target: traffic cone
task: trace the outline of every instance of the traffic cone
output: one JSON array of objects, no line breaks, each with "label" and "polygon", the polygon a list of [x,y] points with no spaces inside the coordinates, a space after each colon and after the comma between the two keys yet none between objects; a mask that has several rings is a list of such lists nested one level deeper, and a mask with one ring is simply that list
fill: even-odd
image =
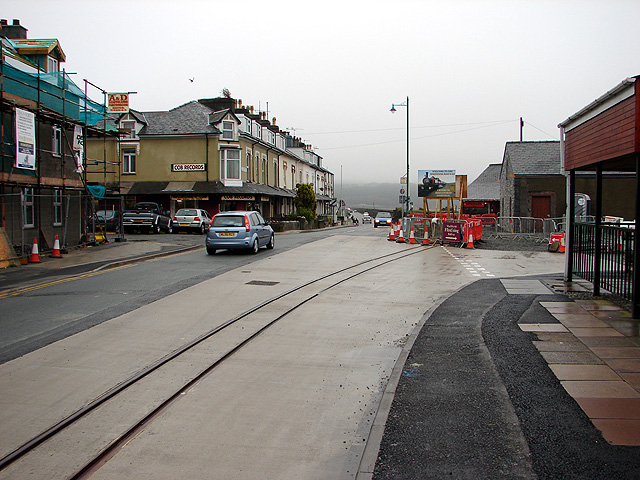
[{"label": "traffic cone", "polygon": [[429,245],[430,244],[429,240],[428,231],[428,227],[426,223],[425,224],[424,237],[422,243],[423,246]]},{"label": "traffic cone", "polygon": [[474,249],[473,236],[473,234],[471,233],[469,233],[468,243],[466,247],[466,248],[470,249]]},{"label": "traffic cone", "polygon": [[32,263],[40,263],[39,252],[38,250],[37,237],[34,240],[30,258],[29,257],[29,262]]},{"label": "traffic cone", "polygon": [[414,233],[414,229],[413,224],[411,227],[409,239],[408,243],[411,244],[416,244],[416,241]]},{"label": "traffic cone", "polygon": [[[616,246],[616,251],[622,251],[623,249],[623,243],[622,232],[620,232],[618,238],[618,240]],[[562,247],[562,242],[561,245]]]},{"label": "traffic cone", "polygon": [[399,243],[404,243],[403,231],[402,227],[400,227],[398,236],[397,237],[396,242]]},{"label": "traffic cone", "polygon": [[395,233],[393,224],[390,225],[390,226],[388,238],[389,241],[395,241]]},{"label": "traffic cone", "polygon": [[52,258],[62,258],[60,252],[59,236],[56,234],[54,242],[53,251],[51,255]]}]

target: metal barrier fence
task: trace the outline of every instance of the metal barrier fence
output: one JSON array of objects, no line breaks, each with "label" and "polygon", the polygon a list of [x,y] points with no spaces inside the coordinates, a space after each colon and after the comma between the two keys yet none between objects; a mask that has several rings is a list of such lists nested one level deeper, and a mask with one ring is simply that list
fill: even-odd
[{"label": "metal barrier fence", "polygon": [[[610,225],[601,225],[601,249],[599,275],[599,286],[627,300],[632,301],[633,287],[633,269],[635,234],[634,229]],[[593,283],[596,279],[596,225],[591,223],[575,223],[572,245],[573,249],[573,273]]]},{"label": "metal barrier fence", "polygon": [[92,217],[95,207],[95,201],[93,197],[76,191],[65,191],[57,190],[61,193],[14,193],[0,194],[0,204],[2,208],[2,222],[7,240],[15,253],[16,257],[28,256],[32,249],[34,238],[38,240],[40,253],[53,249],[54,237],[58,234],[61,247],[79,244],[87,228],[87,219]]},{"label": "metal barrier fence", "polygon": [[564,218],[545,218],[523,217],[482,217],[483,225],[483,234],[488,237],[512,237],[516,238],[520,237],[533,238],[549,238],[552,233],[559,232],[564,230]]}]

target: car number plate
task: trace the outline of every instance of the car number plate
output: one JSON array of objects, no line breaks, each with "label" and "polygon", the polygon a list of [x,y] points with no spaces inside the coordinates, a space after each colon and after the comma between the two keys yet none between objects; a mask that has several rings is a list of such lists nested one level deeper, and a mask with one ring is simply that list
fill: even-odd
[{"label": "car number plate", "polygon": [[236,235],[234,232],[223,232],[219,234],[221,235],[220,236],[228,237],[232,237]]},{"label": "car number plate", "polygon": [[180,226],[188,226],[191,224],[187,223],[180,223]]},{"label": "car number plate", "polygon": [[141,223],[144,221],[141,219],[134,219],[133,221],[136,223]]}]

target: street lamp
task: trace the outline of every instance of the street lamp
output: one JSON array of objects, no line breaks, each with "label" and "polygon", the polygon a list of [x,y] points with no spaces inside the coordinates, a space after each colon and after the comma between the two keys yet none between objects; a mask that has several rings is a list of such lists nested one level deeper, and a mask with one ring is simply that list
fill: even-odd
[{"label": "street lamp", "polygon": [[409,98],[407,95],[406,101],[401,103],[396,104],[392,104],[391,113],[395,113],[397,111],[395,107],[406,107],[407,117],[406,123],[407,129],[406,136],[407,134],[406,149],[406,207],[405,214],[409,214],[409,205],[410,199],[409,195],[410,191],[409,172]]}]

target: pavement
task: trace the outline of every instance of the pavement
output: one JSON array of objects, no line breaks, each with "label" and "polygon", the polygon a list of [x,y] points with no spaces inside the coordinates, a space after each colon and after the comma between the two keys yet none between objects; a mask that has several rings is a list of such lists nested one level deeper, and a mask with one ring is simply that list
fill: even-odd
[{"label": "pavement", "polygon": [[[605,300],[589,298],[589,283],[578,281],[568,284],[558,274],[510,278],[483,278],[469,284],[426,313],[409,338],[388,383],[374,421],[357,474],[358,479],[410,479],[549,478],[604,479],[640,478],[640,323],[625,310]],[[149,242],[117,242],[70,251],[60,259],[42,258],[41,263],[0,271],[0,295],[19,285],[35,283],[51,276],[73,274],[203,247],[175,244],[159,236]]]}]

